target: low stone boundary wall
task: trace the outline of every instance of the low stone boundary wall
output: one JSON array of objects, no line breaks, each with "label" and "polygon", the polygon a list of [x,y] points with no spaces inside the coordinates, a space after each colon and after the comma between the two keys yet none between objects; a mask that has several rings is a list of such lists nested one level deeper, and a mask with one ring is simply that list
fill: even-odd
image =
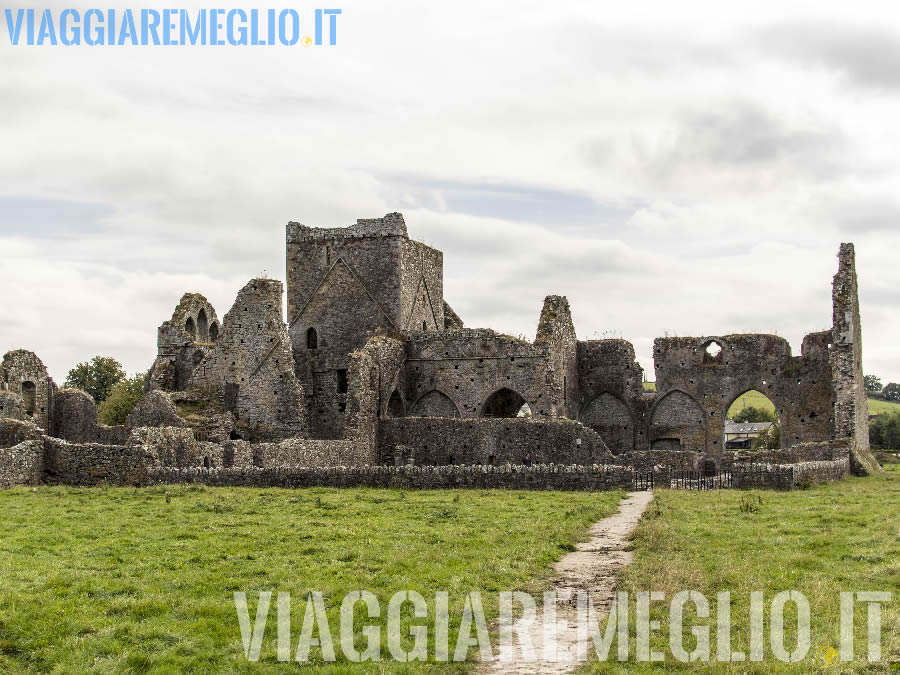
[{"label": "low stone boundary wall", "polygon": [[582,491],[602,491],[616,489],[632,489],[633,473],[629,467],[593,465],[589,466],[540,465],[528,467],[520,465],[486,466],[453,465],[449,466],[373,466],[317,468],[290,467],[268,468],[251,467],[220,469],[193,468],[189,469],[159,468],[149,472],[148,481],[155,484],[200,483],[211,486],[277,487],[284,488],[329,487],[361,487],[419,489],[459,489],[464,488],[491,489]]},{"label": "low stone boundary wall", "polygon": [[416,465],[489,464],[521,463],[527,455],[534,463],[579,464],[610,463],[616,461],[598,434],[591,429],[571,421],[517,418],[400,418],[383,420],[379,425],[379,463],[394,464],[394,452],[400,446],[411,456],[401,458],[405,462],[411,458]]},{"label": "low stone boundary wall", "polygon": [[105,483],[113,485],[140,485],[146,483],[148,470],[155,464],[155,458],[147,453],[142,446],[118,446],[93,443],[84,443],[74,444],[46,436],[43,442],[44,480],[48,482],[84,486],[89,486]]},{"label": "low stone boundary wall", "polygon": [[745,489],[754,488],[788,490],[805,487],[846,478],[850,472],[849,456],[840,459],[824,461],[814,461],[786,464],[743,463],[734,465],[731,470],[734,488]]},{"label": "low stone boundary wall", "polygon": [[43,470],[44,444],[42,440],[28,440],[14,446],[6,448],[0,448],[0,489],[21,485],[36,484],[40,482]]}]

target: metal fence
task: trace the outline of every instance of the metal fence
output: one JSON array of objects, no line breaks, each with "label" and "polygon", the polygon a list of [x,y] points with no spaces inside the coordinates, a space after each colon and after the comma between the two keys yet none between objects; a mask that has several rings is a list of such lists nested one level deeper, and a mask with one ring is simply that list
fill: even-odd
[{"label": "metal fence", "polygon": [[731,472],[722,472],[711,474],[707,474],[701,471],[679,471],[670,473],[670,485],[671,489],[705,490],[726,489],[735,487],[734,486]]},{"label": "metal fence", "polygon": [[633,489],[636,491],[643,491],[652,490],[654,486],[654,476],[652,472],[633,472]]}]

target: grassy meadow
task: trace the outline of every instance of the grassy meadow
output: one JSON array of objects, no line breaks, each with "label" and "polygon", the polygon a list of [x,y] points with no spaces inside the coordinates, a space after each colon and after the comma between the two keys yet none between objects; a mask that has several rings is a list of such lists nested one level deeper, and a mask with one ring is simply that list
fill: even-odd
[{"label": "grassy meadow", "polygon": [[[882,608],[882,663],[866,663],[866,605],[858,602],[855,612],[855,662],[830,668],[825,672],[888,672],[889,664],[900,659],[900,464],[889,465],[886,477],[854,478],[806,490],[787,492],[722,490],[703,492],[658,490],[634,537],[634,564],[625,570],[620,589],[633,594],[640,591],[663,591],[666,601],[651,603],[651,619],[660,620],[660,629],[651,632],[651,649],[667,654],[665,663],[635,663],[634,604],[631,616],[631,663],[594,663],[583,670],[596,672],[693,670],[707,672],[809,672],[820,669],[815,656],[820,650],[839,647],[839,591],[892,591],[893,600]],[[809,600],[811,621],[809,654],[794,665],[776,661],[769,646],[769,608],[775,593],[786,590],[799,590]],[[684,648],[690,652],[696,644],[688,626],[709,624],[711,663],[684,664],[675,660],[669,649],[668,603],[678,590],[698,590],[710,601],[710,620],[685,614]],[[751,591],[764,591],[765,660],[761,663],[716,664],[716,592],[731,591],[731,650],[749,653],[749,603]],[[796,611],[789,602],[785,612],[785,646],[788,652],[796,648]]]},{"label": "grassy meadow", "polygon": [[[615,511],[622,492],[582,493],[487,491],[400,491],[369,489],[323,489],[294,490],[178,486],[141,489],[43,487],[0,490],[0,672],[296,672],[297,665],[276,662],[276,602],[274,594],[259,664],[246,662],[232,593],[246,591],[252,625],[259,591],[291,592],[292,657],[303,625],[307,592],[322,591],[339,662],[339,605],[346,592],[361,589],[373,591],[381,603],[381,619],[366,619],[363,604],[357,606],[358,625],[386,623],[387,602],[397,590],[420,591],[433,613],[435,591],[450,592],[450,647],[452,655],[465,593],[481,590],[488,622],[497,615],[497,593],[503,590],[541,591],[552,563],[586,536],[587,526]],[[390,662],[385,630],[381,630],[383,659],[392,671],[404,667]],[[310,662],[322,664],[320,653],[314,648]],[[433,621],[414,620],[429,626],[429,637],[434,635]],[[353,668],[379,672],[379,664]]]}]

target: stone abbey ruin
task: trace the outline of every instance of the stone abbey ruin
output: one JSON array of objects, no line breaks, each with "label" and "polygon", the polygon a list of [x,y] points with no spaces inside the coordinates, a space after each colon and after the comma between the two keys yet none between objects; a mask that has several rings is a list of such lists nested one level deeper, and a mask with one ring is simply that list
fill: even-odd
[{"label": "stone abbey ruin", "polygon": [[[800,356],[793,356],[788,341],[775,335],[749,334],[657,338],[653,346],[657,392],[645,392],[632,344],[622,339],[578,340],[566,297],[546,297],[533,342],[487,330],[467,328],[443,298],[443,253],[409,238],[402,214],[393,213],[343,228],[314,228],[290,221],[286,229],[287,325],[283,318],[283,283],[268,278],[248,281],[222,320],[203,295],[188,292],[158,330],[158,353],[145,382],[146,395],[121,427],[100,426],[94,401],[82,391],[59,389],[36,354],[24,350],[8,351],[0,365],[0,487],[40,483],[143,485],[164,482],[199,481],[214,485],[373,485],[415,487],[512,487],[538,489],[599,489],[631,485],[635,472],[652,473],[663,485],[673,471],[730,472],[735,486],[757,485],[784,488],[881,470],[868,448],[868,417],[861,362],[861,332],[853,245],[841,244],[833,287],[833,329],[805,336]],[[722,433],[728,409],[739,396],[750,390],[763,391],[775,405],[781,422],[782,450],[726,451]]]}]

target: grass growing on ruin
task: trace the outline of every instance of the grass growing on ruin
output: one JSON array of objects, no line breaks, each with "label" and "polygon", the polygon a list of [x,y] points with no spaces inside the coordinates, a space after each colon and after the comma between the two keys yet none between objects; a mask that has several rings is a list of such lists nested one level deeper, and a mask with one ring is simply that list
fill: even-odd
[{"label": "grass growing on ruin", "polygon": [[[294,490],[179,486],[138,489],[19,488],[0,492],[0,671],[121,672],[256,671],[261,664],[268,670],[296,671],[296,665],[275,663],[276,608],[274,595],[259,665],[246,663],[233,598],[234,591],[246,591],[252,623],[260,590],[292,593],[292,656],[299,638],[308,591],[323,591],[336,650],[340,658],[338,606],[347,591],[362,589],[373,591],[381,603],[381,620],[365,619],[362,605],[357,606],[358,625],[386,622],[388,600],[396,590],[415,590],[423,594],[433,613],[435,591],[450,592],[451,656],[465,592],[481,590],[489,622],[497,613],[497,593],[502,590],[541,590],[552,563],[585,536],[588,525],[614,512],[622,492],[582,493],[483,491],[401,491],[366,489],[324,489]],[[382,630],[382,659],[389,659],[386,631]]]},{"label": "grass growing on ruin", "polygon": [[[697,671],[732,672],[808,672],[819,670],[815,654],[825,647],[839,648],[839,591],[890,591],[894,598],[882,612],[882,663],[869,665],[866,660],[866,605],[858,603],[855,614],[855,662],[830,669],[834,672],[886,672],[891,661],[900,661],[900,476],[900,465],[890,466],[886,477],[855,478],[803,491],[788,492],[722,491],[701,492],[658,490],[633,539],[635,563],[625,571],[620,589],[632,593],[630,667],[640,672],[691,668],[674,660],[668,646],[669,633],[668,608],[673,595],[680,590],[699,590],[710,602],[711,619],[699,619],[685,612],[685,649],[690,652],[696,645],[689,626],[710,625],[711,662],[692,664]],[[774,659],[769,640],[769,610],[775,592],[794,589],[803,593],[809,601],[811,618],[810,649],[804,660],[790,665]],[[731,591],[732,650],[749,653],[749,600],[751,591],[765,591],[765,662],[716,665],[716,592]],[[651,632],[651,649],[666,653],[666,664],[635,664],[634,592],[663,590],[667,600],[651,603],[651,618],[660,620],[660,630]],[[789,653],[796,648],[796,612],[790,602],[785,613],[785,647]],[[584,668],[598,672],[619,671],[623,666],[614,661]],[[741,510],[742,500],[753,507]],[[610,654],[615,659],[615,645]]]}]

